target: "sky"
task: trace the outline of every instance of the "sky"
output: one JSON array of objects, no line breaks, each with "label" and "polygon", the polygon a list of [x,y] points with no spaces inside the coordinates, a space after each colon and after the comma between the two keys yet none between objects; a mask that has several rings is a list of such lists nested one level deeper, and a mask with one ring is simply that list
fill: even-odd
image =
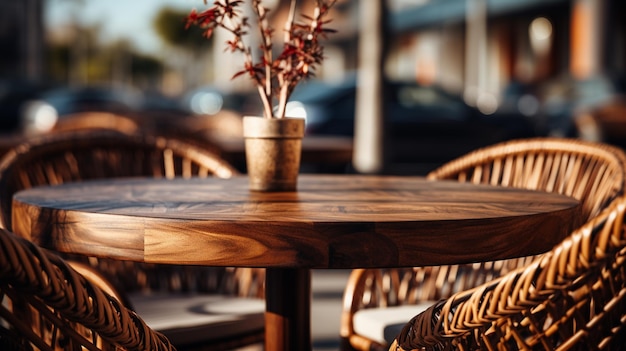
[{"label": "sky", "polygon": [[157,53],[162,46],[152,26],[152,21],[160,9],[166,5],[186,11],[195,8],[201,9],[205,7],[203,0],[45,0],[44,19],[48,28],[71,22],[73,16],[78,13],[81,23],[86,24],[100,23],[102,27],[102,40],[111,41],[121,38],[130,39],[140,51],[147,53]]}]

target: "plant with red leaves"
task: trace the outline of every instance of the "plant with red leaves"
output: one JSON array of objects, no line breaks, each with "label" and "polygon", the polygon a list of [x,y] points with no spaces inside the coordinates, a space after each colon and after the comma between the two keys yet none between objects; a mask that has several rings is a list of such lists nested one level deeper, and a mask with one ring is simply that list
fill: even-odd
[{"label": "plant with red leaves", "polygon": [[[262,0],[252,0],[252,7],[257,19],[261,40],[261,57],[259,62],[254,62],[251,49],[243,40],[250,26],[249,19],[241,14],[240,6],[245,2],[241,0],[216,0],[211,7],[201,12],[194,10],[188,15],[186,26],[197,25],[204,29],[204,36],[210,39],[215,29],[222,28],[232,34],[232,39],[225,44],[230,52],[241,52],[244,56],[244,68],[235,74],[233,78],[247,74],[257,86],[264,108],[264,117],[269,118],[285,118],[286,105],[293,90],[300,81],[314,75],[314,68],[323,61],[323,47],[318,40],[335,31],[324,26],[331,21],[326,19],[330,10],[337,0],[316,0],[313,16],[302,15],[306,22],[295,22],[296,0],[292,0],[289,15],[285,24],[283,46],[282,52],[274,59],[272,48],[272,37],[274,30],[269,26],[268,16],[269,10],[262,5]],[[277,109],[272,108],[273,102],[277,100]]]}]

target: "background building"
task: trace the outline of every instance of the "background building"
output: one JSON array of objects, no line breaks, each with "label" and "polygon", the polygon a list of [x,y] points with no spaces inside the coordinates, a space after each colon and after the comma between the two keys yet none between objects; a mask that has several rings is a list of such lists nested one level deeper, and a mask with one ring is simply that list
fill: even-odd
[{"label": "background building", "polygon": [[43,54],[44,50],[42,0],[0,0],[0,77],[11,78],[26,78],[32,80],[38,80],[42,78],[43,72]]}]

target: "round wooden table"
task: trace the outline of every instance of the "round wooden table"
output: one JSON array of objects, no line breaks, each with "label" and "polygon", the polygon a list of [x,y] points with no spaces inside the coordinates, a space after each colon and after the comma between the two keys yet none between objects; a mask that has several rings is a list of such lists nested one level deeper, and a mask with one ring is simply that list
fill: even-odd
[{"label": "round wooden table", "polygon": [[300,176],[297,192],[262,193],[248,191],[248,177],[162,180],[152,179],[121,179],[85,182],[29,189],[15,194],[13,204],[13,231],[44,246],[59,251],[157,263],[255,267],[268,267],[266,282],[266,350],[310,350],[310,268],[342,268],[393,267],[450,264],[517,257],[541,253],[550,249],[579,225],[580,213],[579,202],[569,197],[548,193],[447,181],[435,182],[416,177],[349,175],[305,175]]}]

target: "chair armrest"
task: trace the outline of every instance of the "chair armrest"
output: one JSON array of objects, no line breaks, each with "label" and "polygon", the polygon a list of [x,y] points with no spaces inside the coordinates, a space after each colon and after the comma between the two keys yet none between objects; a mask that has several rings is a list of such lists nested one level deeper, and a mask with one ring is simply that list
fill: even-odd
[{"label": "chair armrest", "polygon": [[343,349],[351,349],[353,345],[361,345],[356,349],[370,349],[372,341],[355,334],[354,329],[353,318],[355,313],[362,309],[397,305],[399,301],[400,274],[400,270],[396,269],[354,269],[349,276],[344,292],[342,310],[340,329],[340,336],[344,345]]},{"label": "chair armrest", "polygon": [[95,268],[84,263],[72,260],[67,260],[67,262],[72,268],[83,276],[93,284],[97,286],[106,293],[110,295],[115,298],[128,308],[133,308],[127,295],[119,290],[98,271]]}]

